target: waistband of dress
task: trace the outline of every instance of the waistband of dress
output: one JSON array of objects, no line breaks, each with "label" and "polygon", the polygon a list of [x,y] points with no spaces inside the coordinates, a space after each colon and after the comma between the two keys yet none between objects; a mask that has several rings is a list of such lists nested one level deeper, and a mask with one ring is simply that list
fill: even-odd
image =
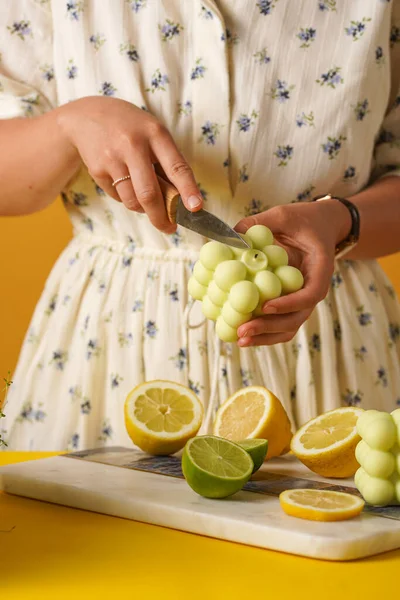
[{"label": "waistband of dress", "polygon": [[88,233],[75,233],[69,245],[70,248],[74,246],[84,246],[90,249],[102,249],[108,252],[123,255],[130,255],[135,259],[147,259],[163,261],[192,262],[198,260],[199,249],[183,248],[176,247],[172,248],[159,249],[145,246],[138,246],[133,242],[109,238],[105,236],[99,236]]}]

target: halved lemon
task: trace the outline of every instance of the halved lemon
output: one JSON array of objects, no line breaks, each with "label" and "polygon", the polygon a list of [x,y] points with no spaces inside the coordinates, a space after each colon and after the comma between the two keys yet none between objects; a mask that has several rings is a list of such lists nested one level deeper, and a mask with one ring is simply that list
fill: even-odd
[{"label": "halved lemon", "polygon": [[281,403],[273,393],[261,386],[249,386],[238,391],[224,402],[217,413],[214,425],[214,435],[234,441],[241,441],[247,439],[263,439],[268,440],[268,446],[267,459],[281,455],[288,447],[292,436],[290,421]]},{"label": "halved lemon", "polygon": [[357,420],[364,410],[353,407],[345,407],[330,411],[311,420],[298,430],[293,437],[291,443],[291,450],[304,465],[317,474],[330,478],[346,478],[354,475],[359,466],[355,456],[355,450],[358,443],[361,439],[356,430]]},{"label": "halved lemon", "polygon": [[279,497],[280,504],[285,513],[291,516],[304,519],[318,521],[338,521],[350,519],[360,514],[365,504],[363,500],[357,496],[351,494],[327,490],[303,489],[296,489],[282,492]]},{"label": "halved lemon", "polygon": [[130,392],[126,399],[124,408],[126,429],[133,442],[145,452],[155,455],[168,455],[176,452],[183,448],[188,440],[196,435],[201,426],[203,415],[202,405],[194,392],[185,386],[174,382],[161,380],[156,380],[140,384]]}]

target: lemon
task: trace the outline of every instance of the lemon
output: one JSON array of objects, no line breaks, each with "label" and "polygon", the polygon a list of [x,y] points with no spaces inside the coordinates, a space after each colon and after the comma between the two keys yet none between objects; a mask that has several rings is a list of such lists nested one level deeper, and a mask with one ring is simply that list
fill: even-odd
[{"label": "lemon", "polygon": [[124,408],[126,429],[133,442],[144,451],[153,455],[167,455],[172,454],[182,449],[188,440],[196,435],[201,426],[203,415],[203,408],[195,393],[185,386],[171,381],[155,380],[138,385],[128,394]]},{"label": "lemon", "polygon": [[182,470],[187,482],[194,491],[203,497],[218,499],[227,497],[241,490],[250,477],[254,467],[253,461],[248,453],[236,443],[213,436],[200,436],[190,440],[185,447],[182,458]]},{"label": "lemon", "polygon": [[259,470],[265,460],[267,454],[268,448],[268,441],[264,439],[249,439],[237,442],[250,456],[252,459],[254,464],[253,473]]},{"label": "lemon", "polygon": [[264,387],[256,386],[251,386],[239,390],[224,402],[217,413],[214,425],[214,434],[233,441],[241,441],[247,439],[263,439],[268,440],[268,446],[267,459],[281,455],[287,449],[292,437],[290,422],[284,408],[276,396]]},{"label": "lemon", "polygon": [[351,494],[327,490],[303,489],[296,489],[282,492],[279,497],[280,504],[285,513],[291,516],[309,520],[320,521],[340,521],[352,518],[360,514],[363,509],[365,504],[363,500],[357,496]]},{"label": "lemon", "polygon": [[354,475],[359,466],[355,456],[355,450],[360,439],[356,427],[358,418],[365,411],[354,407],[346,407],[330,411],[311,420],[296,432],[291,441],[291,450],[304,465],[317,474],[330,478],[346,478]]}]

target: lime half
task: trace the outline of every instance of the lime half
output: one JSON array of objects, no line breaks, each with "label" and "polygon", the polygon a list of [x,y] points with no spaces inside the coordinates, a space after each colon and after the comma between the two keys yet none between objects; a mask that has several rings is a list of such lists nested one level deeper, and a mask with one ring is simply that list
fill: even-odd
[{"label": "lime half", "polygon": [[239,491],[249,479],[252,473],[254,466],[252,459],[246,451],[236,443],[214,436],[207,435],[193,438],[189,440],[185,447],[182,458],[182,468],[186,481],[195,492],[202,496],[209,498],[225,498]]},{"label": "lime half", "polygon": [[264,439],[247,439],[242,441],[236,442],[245,450],[246,450],[251,457],[253,461],[254,465],[253,473],[257,471],[262,465],[266,457],[268,449],[268,441]]}]

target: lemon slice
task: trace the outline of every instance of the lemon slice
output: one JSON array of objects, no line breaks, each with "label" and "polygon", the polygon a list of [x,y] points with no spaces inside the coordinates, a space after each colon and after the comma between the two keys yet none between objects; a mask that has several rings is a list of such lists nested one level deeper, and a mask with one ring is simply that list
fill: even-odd
[{"label": "lemon slice", "polygon": [[214,435],[238,442],[247,439],[263,439],[268,440],[268,446],[267,459],[281,455],[283,451],[288,449],[292,435],[290,422],[284,408],[276,396],[264,387],[250,386],[240,390],[226,400],[217,413],[214,425]]},{"label": "lemon slice", "polygon": [[320,521],[338,521],[350,519],[360,514],[365,504],[362,499],[351,494],[326,490],[304,489],[282,491],[279,497],[280,504],[285,513],[291,516],[309,520]]},{"label": "lemon slice", "polygon": [[126,429],[133,442],[144,451],[154,455],[167,455],[172,454],[182,449],[188,440],[196,435],[201,426],[203,415],[203,409],[199,399],[194,392],[185,386],[170,381],[154,380],[139,385],[130,392],[126,399],[124,408]]},{"label": "lemon slice", "polygon": [[344,478],[353,476],[359,466],[355,456],[355,450],[360,439],[356,427],[358,418],[365,411],[354,407],[345,407],[330,411],[311,420],[296,432],[291,441],[291,450],[304,465],[317,474],[330,478]]}]

